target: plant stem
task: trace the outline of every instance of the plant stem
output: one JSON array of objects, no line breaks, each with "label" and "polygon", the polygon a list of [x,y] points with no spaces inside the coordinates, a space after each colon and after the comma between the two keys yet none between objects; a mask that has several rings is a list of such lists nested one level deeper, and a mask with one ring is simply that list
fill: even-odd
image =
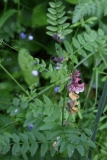
[{"label": "plant stem", "polygon": [[[106,81],[104,85],[103,91],[99,102],[98,109],[96,116],[95,122],[94,129],[91,139],[94,143],[95,142],[96,134],[97,134],[98,126],[102,112],[103,112],[104,107],[107,95],[107,78]],[[94,150],[91,146],[90,148],[88,158],[91,160],[92,160],[92,155]]]},{"label": "plant stem", "polygon": [[48,90],[53,87],[54,87],[54,84],[51,85],[43,90],[33,97],[32,96],[29,100],[29,102],[37,97],[41,95]]},{"label": "plant stem", "polygon": [[65,102],[65,98],[67,93],[66,89],[65,91],[64,98],[62,110],[62,126],[64,126],[64,114]]},{"label": "plant stem", "polygon": [[7,74],[19,87],[28,95],[28,94],[25,90],[14,77],[6,70],[6,67],[5,69],[1,63],[0,66]]},{"label": "plant stem", "polygon": [[90,53],[87,57],[86,57],[77,64],[74,68],[75,69],[82,63],[87,59],[92,56],[95,52]]}]

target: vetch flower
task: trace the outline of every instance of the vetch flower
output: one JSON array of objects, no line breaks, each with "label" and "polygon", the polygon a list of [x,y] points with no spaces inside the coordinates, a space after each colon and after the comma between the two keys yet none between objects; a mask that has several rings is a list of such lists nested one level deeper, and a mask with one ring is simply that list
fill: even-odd
[{"label": "vetch flower", "polygon": [[78,70],[74,70],[72,74],[71,76],[70,74],[70,79],[71,83],[70,84],[68,87],[69,92],[74,92],[78,94],[79,92],[83,92],[84,90],[84,83],[79,84],[81,83],[78,82],[82,79],[78,76],[80,76],[80,72]]},{"label": "vetch flower", "polygon": [[33,36],[31,35],[29,35],[28,38],[29,40],[33,40]]},{"label": "vetch flower", "polygon": [[26,34],[24,32],[20,32],[20,36],[23,40],[24,39],[26,38]]},{"label": "vetch flower", "polygon": [[64,57],[59,57],[61,58],[55,57],[54,57],[53,61],[57,62],[56,65],[57,65],[56,68],[58,70],[60,70],[62,65],[61,63],[64,59]]},{"label": "vetch flower", "polygon": [[62,64],[58,63],[57,64],[56,69],[59,70],[61,69]]},{"label": "vetch flower", "polygon": [[33,123],[32,125],[31,123],[28,127],[29,130],[32,130],[34,127]]},{"label": "vetch flower", "polygon": [[32,75],[37,76],[39,75],[37,74],[39,74],[37,70],[33,70],[32,73]]},{"label": "vetch flower", "polygon": [[62,63],[60,62],[64,60],[64,57],[57,58],[59,57],[54,57],[53,61],[54,60],[55,62]]},{"label": "vetch flower", "polygon": [[54,90],[57,94],[59,90],[59,86],[56,86],[54,89]]},{"label": "vetch flower", "polygon": [[79,104],[79,102],[77,102],[73,101],[75,100],[70,100],[70,102],[68,103],[66,108],[69,113],[74,114],[77,112],[78,112],[78,108],[74,106]]},{"label": "vetch flower", "polygon": [[63,38],[60,34],[54,33],[53,36],[54,39],[57,40],[60,44],[62,42]]}]

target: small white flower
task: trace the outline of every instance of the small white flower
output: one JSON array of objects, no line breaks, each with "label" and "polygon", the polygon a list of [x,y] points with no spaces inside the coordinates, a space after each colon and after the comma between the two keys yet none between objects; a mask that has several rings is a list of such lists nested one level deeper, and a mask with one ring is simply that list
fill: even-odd
[{"label": "small white flower", "polygon": [[17,113],[18,111],[18,109],[17,109],[13,112]]},{"label": "small white flower", "polygon": [[33,36],[31,35],[29,35],[28,38],[29,40],[33,40]]},{"label": "small white flower", "polygon": [[33,70],[32,73],[32,75],[37,76],[39,75],[37,74],[39,74],[37,70]]}]

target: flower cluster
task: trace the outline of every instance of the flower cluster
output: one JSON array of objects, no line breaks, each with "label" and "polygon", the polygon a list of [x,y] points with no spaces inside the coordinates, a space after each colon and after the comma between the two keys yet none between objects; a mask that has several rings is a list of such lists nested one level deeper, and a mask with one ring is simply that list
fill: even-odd
[{"label": "flower cluster", "polygon": [[69,92],[74,92],[78,94],[79,92],[83,92],[84,90],[84,83],[79,84],[80,79],[81,80],[80,76],[80,72],[78,70],[74,70],[72,74],[69,79],[70,79],[71,82],[69,86],[68,85]]},{"label": "flower cluster", "polygon": [[56,33],[54,33],[53,36],[53,38],[59,42],[60,44],[62,42],[63,38],[59,35]]},{"label": "flower cluster", "polygon": [[76,95],[80,92],[83,92],[84,90],[84,83],[79,84],[81,83],[79,83],[81,79],[80,76],[80,72],[78,70],[74,70],[72,74],[72,75],[69,76],[70,83],[71,84],[67,86],[67,87],[69,91],[69,96],[71,99],[67,105],[67,108],[68,112],[72,114],[78,112],[78,108],[76,107],[74,107],[80,103],[76,100],[79,98],[79,95]]},{"label": "flower cluster", "polygon": [[61,58],[55,57],[54,57],[53,61],[54,59],[54,63],[55,61],[57,65],[56,68],[58,70],[60,70],[62,65],[61,63],[64,59],[64,57],[59,57]]}]

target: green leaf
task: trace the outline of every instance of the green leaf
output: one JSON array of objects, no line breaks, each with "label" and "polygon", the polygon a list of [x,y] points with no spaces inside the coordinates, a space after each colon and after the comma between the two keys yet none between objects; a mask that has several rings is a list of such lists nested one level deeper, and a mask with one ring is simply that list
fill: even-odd
[{"label": "green leaf", "polygon": [[46,28],[51,31],[55,31],[54,32],[58,30],[58,28],[53,26],[47,26]]},{"label": "green leaf", "polygon": [[98,31],[99,36],[104,36],[104,34],[103,30],[99,28]]},{"label": "green leaf", "polygon": [[41,148],[41,156],[43,157],[48,149],[48,143],[42,143]]},{"label": "green leaf", "polygon": [[29,149],[30,148],[28,143],[24,143],[21,148],[21,151],[24,153],[26,153]]},{"label": "green leaf", "polygon": [[10,145],[8,143],[8,145],[3,147],[2,153],[5,154],[10,150]]},{"label": "green leaf", "polygon": [[54,32],[49,31],[45,33],[49,35],[52,36],[53,36]]},{"label": "green leaf", "polygon": [[83,45],[86,43],[82,36],[82,35],[77,34],[79,35],[77,35],[79,43]]},{"label": "green leaf", "polygon": [[71,157],[73,154],[75,148],[74,148],[73,144],[68,144],[67,148],[68,156],[69,157]]},{"label": "green leaf", "polygon": [[70,44],[67,40],[64,40],[64,45],[66,49],[67,52],[71,54],[73,53],[73,50]]},{"label": "green leaf", "polygon": [[87,140],[87,137],[84,132],[82,132],[81,137],[81,141],[84,142]]},{"label": "green leaf", "polygon": [[20,140],[19,136],[17,136],[14,132],[13,134],[13,140],[15,143],[19,143]]},{"label": "green leaf", "polygon": [[36,141],[36,137],[34,136],[33,132],[29,132],[28,130],[27,134],[29,139],[29,141],[34,142]]},{"label": "green leaf", "polygon": [[60,86],[60,87],[58,91],[59,93],[64,89],[65,85],[63,84],[61,85]]},{"label": "green leaf", "polygon": [[43,104],[41,100],[37,98],[36,97],[35,101],[37,105],[37,106],[42,107]]},{"label": "green leaf", "polygon": [[19,133],[20,139],[24,142],[28,142],[28,136],[22,133]]},{"label": "green leaf", "polygon": [[78,145],[76,148],[81,155],[82,156],[84,156],[85,153],[84,148],[82,145]]},{"label": "green leaf", "polygon": [[59,13],[63,11],[65,7],[66,6],[61,6],[60,8],[56,8],[57,12]]},{"label": "green leaf", "polygon": [[80,45],[76,38],[73,37],[72,40],[72,42],[75,47],[76,48],[80,48]]},{"label": "green leaf", "polygon": [[85,47],[84,48],[89,51],[93,51],[93,47],[91,45],[87,44],[83,46]]},{"label": "green leaf", "polygon": [[59,18],[61,18],[65,15],[65,11],[63,11],[57,14],[58,19]]},{"label": "green leaf", "polygon": [[55,4],[57,6],[55,7],[60,7],[62,4],[62,2],[60,1]]},{"label": "green leaf", "polygon": [[40,3],[42,4],[36,5],[36,7],[34,7],[32,17],[32,23],[33,27],[37,27],[36,28],[46,25],[47,25],[47,21],[46,10],[46,5],[44,3]]},{"label": "green leaf", "polygon": [[6,11],[2,16],[0,19],[0,29],[4,24],[9,18],[10,17],[18,11],[14,9],[9,9],[11,10]]},{"label": "green leaf", "polygon": [[52,104],[51,100],[45,95],[43,95],[43,100],[44,98],[45,103],[49,105],[50,104]]},{"label": "green leaf", "polygon": [[63,34],[64,36],[70,34],[72,31],[72,29],[67,29],[63,31]]},{"label": "green leaf", "polygon": [[62,142],[61,140],[60,150],[58,151],[61,153],[65,150],[66,150],[68,142],[65,138]]},{"label": "green leaf", "polygon": [[4,134],[6,137],[13,138],[13,135],[7,132],[4,132]]},{"label": "green leaf", "polygon": [[66,17],[64,17],[58,20],[58,24],[62,24],[68,19],[67,15]]},{"label": "green leaf", "polygon": [[92,135],[92,131],[89,129],[85,128],[84,130],[87,135],[91,136]]},{"label": "green leaf", "polygon": [[41,142],[45,142],[46,141],[46,137],[41,133],[39,132],[35,132],[35,135],[37,139]]},{"label": "green leaf", "polygon": [[53,72],[53,69],[52,64],[49,64],[49,72]]},{"label": "green leaf", "polygon": [[53,20],[49,19],[46,21],[52,25],[57,25],[57,22]]},{"label": "green leaf", "polygon": [[21,104],[21,108],[24,109],[28,107],[28,101],[26,100],[27,101],[22,101]]},{"label": "green leaf", "polygon": [[90,140],[87,140],[86,143],[88,146],[95,148],[96,146],[94,142]]},{"label": "green leaf", "polygon": [[84,57],[86,57],[87,56],[85,51],[83,49],[79,49],[78,52],[78,53]]},{"label": "green leaf", "polygon": [[36,68],[34,68],[34,64],[33,66],[34,61],[33,57],[32,57],[27,49],[23,48],[21,48],[18,55],[18,62],[24,76],[25,80],[28,84],[29,86],[30,84],[30,86],[34,84],[38,85],[39,83],[39,79],[37,75],[36,77],[32,74],[32,70],[36,70]]},{"label": "green leaf", "polygon": [[53,8],[55,8],[55,3],[53,2],[49,2],[49,5]]},{"label": "green leaf", "polygon": [[98,160],[99,157],[98,154],[96,155],[95,156],[93,160]]},{"label": "green leaf", "polygon": [[49,8],[48,7],[48,11],[52,14],[56,14],[57,13],[55,9]]},{"label": "green leaf", "polygon": [[[69,23],[63,23],[65,24],[61,25],[61,28],[65,29],[66,28],[71,24]],[[59,27],[60,29],[60,24]]]},{"label": "green leaf", "polygon": [[54,156],[56,152],[54,147],[52,146],[51,145],[50,150],[51,157],[55,157]]},{"label": "green leaf", "polygon": [[30,148],[31,156],[34,156],[38,148],[38,143],[32,143]]},{"label": "green leaf", "polygon": [[86,42],[90,42],[91,41],[91,37],[86,33],[84,31],[84,40],[85,38]]},{"label": "green leaf", "polygon": [[20,153],[20,145],[18,144],[14,144],[12,148],[12,155],[16,155],[19,151]]},{"label": "green leaf", "polygon": [[56,126],[56,122],[48,122],[44,123],[44,124],[40,126],[40,130],[50,130]]},{"label": "green leaf", "polygon": [[25,121],[24,123],[24,127],[25,127],[35,122],[36,120],[33,115],[32,113]]},{"label": "green leaf", "polygon": [[57,19],[56,15],[53,15],[49,13],[46,14],[49,19],[50,17],[50,19],[55,21]]},{"label": "green leaf", "polygon": [[16,96],[14,99],[13,97],[13,105],[17,107],[19,104],[19,100]]}]

